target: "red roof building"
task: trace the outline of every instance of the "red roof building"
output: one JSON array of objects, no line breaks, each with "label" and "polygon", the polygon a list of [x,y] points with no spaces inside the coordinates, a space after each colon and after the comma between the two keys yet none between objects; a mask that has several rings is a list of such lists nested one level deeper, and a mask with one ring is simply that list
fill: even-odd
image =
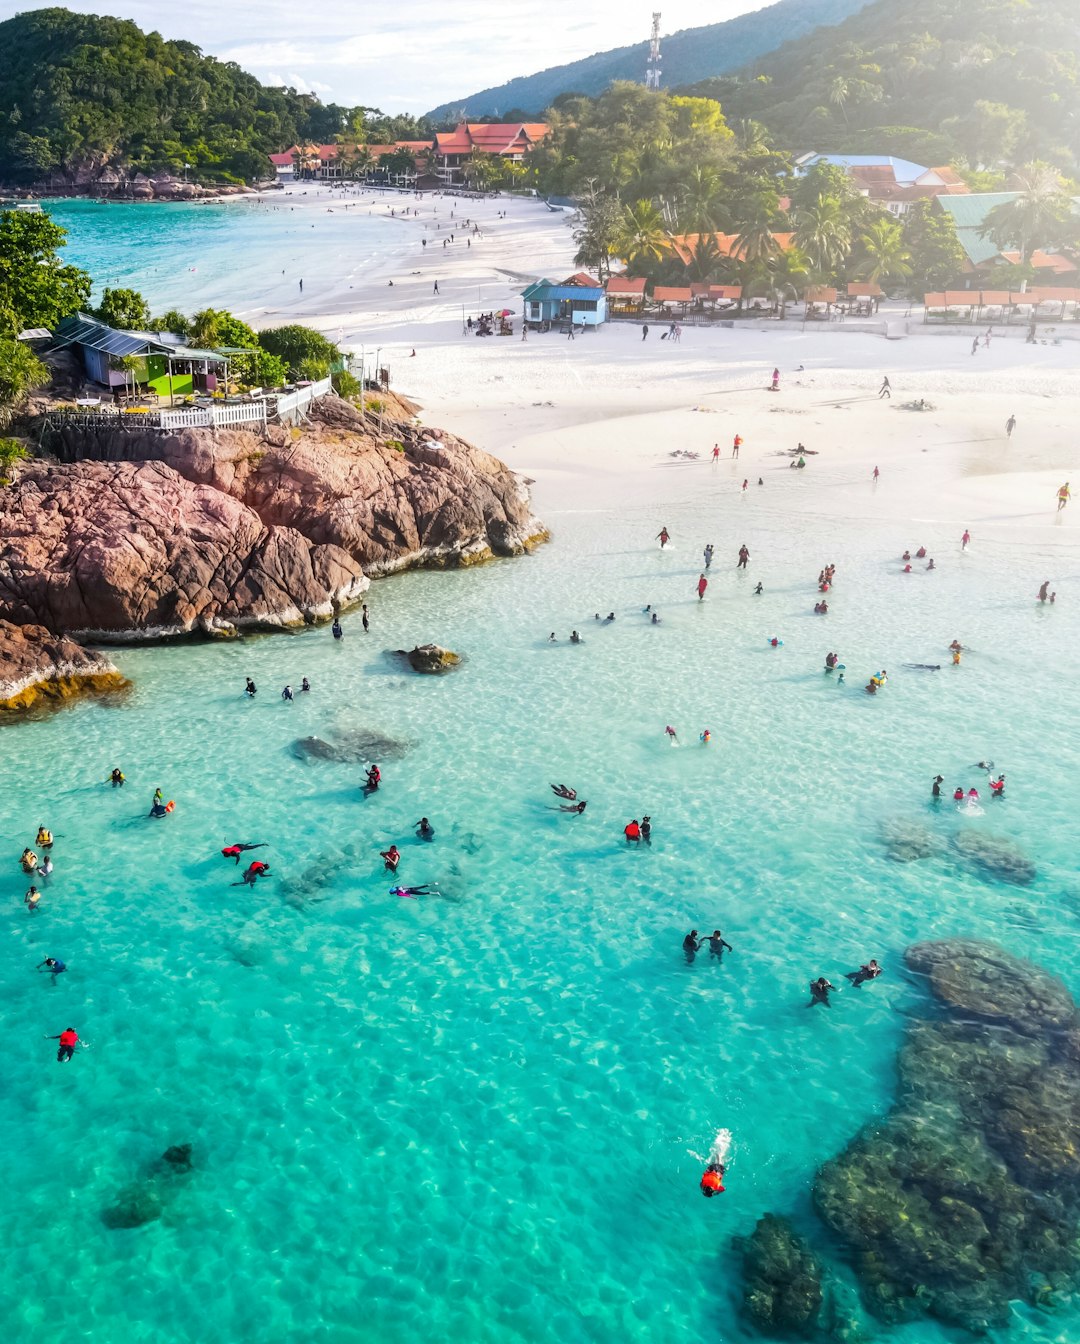
[{"label": "red roof building", "polygon": [[433,149],[436,159],[436,170],[441,180],[448,184],[460,183],[464,177],[464,163],[475,152],[492,155],[514,162],[521,162],[532,149],[550,133],[550,127],[543,123],[488,124],[461,122],[452,132],[437,132]]}]

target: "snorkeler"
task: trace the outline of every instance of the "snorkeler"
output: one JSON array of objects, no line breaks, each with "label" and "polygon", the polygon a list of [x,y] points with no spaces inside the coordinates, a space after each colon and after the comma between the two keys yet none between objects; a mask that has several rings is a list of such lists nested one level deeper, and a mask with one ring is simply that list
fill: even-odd
[{"label": "snorkeler", "polygon": [[110,781],[113,788],[122,787],[127,780],[123,773],[119,768],[114,768],[111,772],[110,777]]},{"label": "snorkeler", "polygon": [[43,825],[39,825],[35,843],[39,847],[46,850],[51,849],[54,842],[52,833]]},{"label": "snorkeler", "polygon": [[572,801],[577,798],[576,790],[569,788],[564,784],[553,784],[550,785],[553,792],[559,797]]},{"label": "snorkeler", "polygon": [[703,1174],[700,1181],[700,1189],[705,1197],[713,1197],[718,1194],[726,1192],[722,1182],[725,1174],[724,1164],[710,1161]]},{"label": "snorkeler", "polygon": [[872,980],[881,975],[882,969],[875,959],[871,959],[868,963],[861,965],[857,971],[845,973],[845,977],[850,981],[853,986],[858,987],[867,981]]},{"label": "snorkeler", "polygon": [[61,960],[51,957],[46,957],[43,962],[38,964],[36,968],[39,971],[44,968],[48,970],[54,977],[66,971],[66,964]]},{"label": "snorkeler", "polygon": [[829,992],[835,992],[835,987],[828,980],[823,976],[810,982],[810,991],[811,997],[807,1007],[811,1007],[820,1004],[831,1006],[829,999]]},{"label": "snorkeler", "polygon": [[241,883],[235,883],[231,885],[247,885],[254,887],[259,877],[270,875],[270,867],[267,863],[259,861],[252,861],[242,876]]},{"label": "snorkeler", "polygon": [[174,802],[170,801],[167,805],[160,802],[154,802],[148,814],[148,818],[161,818],[172,813],[175,806]]},{"label": "snorkeler", "polygon": [[364,785],[362,786],[365,793],[371,793],[377,791],[381,782],[381,771],[377,764],[372,764],[368,770]]},{"label": "snorkeler", "polygon": [[560,805],[558,808],[550,810],[557,810],[563,813],[582,815],[587,807],[587,803],[585,800],[569,805]]},{"label": "snorkeler", "polygon": [[396,872],[401,856],[396,844],[391,844],[388,850],[380,852],[380,857],[383,857],[385,869],[392,872]]},{"label": "snorkeler", "polygon": [[20,862],[23,871],[28,874],[34,872],[38,865],[39,860],[37,855],[31,848],[25,848],[21,855]]},{"label": "snorkeler", "polygon": [[427,817],[422,817],[415,827],[418,837],[426,841],[433,841],[435,837],[434,829],[431,825]]},{"label": "snorkeler", "polygon": [[1002,772],[996,780],[992,779],[989,782],[992,797],[1002,798],[1004,794],[1005,784],[1005,776]]},{"label": "snorkeler", "polygon": [[46,1036],[45,1039],[58,1040],[59,1044],[57,1055],[57,1062],[68,1062],[73,1056],[76,1045],[81,1043],[78,1035],[74,1028],[69,1027],[57,1036]]},{"label": "snorkeler", "polygon": [[438,894],[437,889],[433,890],[430,884],[424,884],[419,886],[405,887],[398,886],[389,888],[389,894],[404,898],[413,898],[425,895]]},{"label": "snorkeler", "polygon": [[715,929],[711,935],[707,935],[706,940],[709,944],[710,958],[722,960],[723,952],[725,948],[730,952],[734,951],[731,945],[723,939],[720,929]]},{"label": "snorkeler", "polygon": [[233,857],[238,865],[242,853],[262,847],[266,847],[265,841],[258,843],[236,843],[228,845],[221,850],[222,857]]},{"label": "snorkeler", "polygon": [[643,815],[640,825],[640,830],[641,840],[647,845],[651,845],[651,818],[647,815]]}]

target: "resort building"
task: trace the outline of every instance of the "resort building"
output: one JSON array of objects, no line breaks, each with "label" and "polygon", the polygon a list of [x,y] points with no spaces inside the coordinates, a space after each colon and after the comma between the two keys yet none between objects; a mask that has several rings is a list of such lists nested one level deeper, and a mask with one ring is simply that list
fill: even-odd
[{"label": "resort building", "polygon": [[807,153],[796,160],[796,171],[802,173],[819,163],[827,163],[844,169],[861,194],[898,218],[906,214],[915,202],[945,196],[969,194],[969,189],[953,168],[945,166],[930,168],[890,155],[854,155]]},{"label": "resort building", "polygon": [[495,156],[507,161],[521,163],[530,151],[550,133],[550,127],[543,123],[488,124],[461,122],[453,132],[438,132],[432,147],[436,174],[444,185],[455,185],[465,182],[465,164],[475,152]]},{"label": "resort building", "polygon": [[[952,218],[966,261],[965,272],[971,276],[973,286],[979,283],[978,274],[1002,263],[1020,264],[1020,254],[1015,251],[1001,251],[991,239],[982,234],[992,209],[1017,199],[1014,192],[972,193],[961,196],[938,196],[934,207],[946,213]],[[1036,248],[1027,259],[1039,274],[1038,284],[1070,283],[1076,279],[1078,267],[1077,258],[1069,253],[1045,251]],[[1080,213],[1080,197],[1073,202],[1076,209]]]},{"label": "resort building", "polygon": [[559,283],[543,280],[535,282],[522,291],[524,323],[529,327],[545,329],[555,323],[567,322],[577,326],[597,327],[605,321],[607,316],[607,294],[598,281],[584,273],[578,273]]},{"label": "resort building", "polygon": [[79,313],[61,320],[53,334],[51,349],[71,349],[79,358],[90,380],[113,393],[151,391],[163,399],[217,391],[220,381],[227,381],[227,356],[222,353],[199,349],[165,339],[159,334],[115,329],[86,314]]}]

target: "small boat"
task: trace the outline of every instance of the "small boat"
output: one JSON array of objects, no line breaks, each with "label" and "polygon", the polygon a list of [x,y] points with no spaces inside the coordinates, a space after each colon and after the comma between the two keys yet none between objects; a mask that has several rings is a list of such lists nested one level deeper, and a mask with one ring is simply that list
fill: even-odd
[{"label": "small boat", "polygon": [[44,213],[40,204],[36,202],[18,202],[15,207],[16,211],[27,213]]}]

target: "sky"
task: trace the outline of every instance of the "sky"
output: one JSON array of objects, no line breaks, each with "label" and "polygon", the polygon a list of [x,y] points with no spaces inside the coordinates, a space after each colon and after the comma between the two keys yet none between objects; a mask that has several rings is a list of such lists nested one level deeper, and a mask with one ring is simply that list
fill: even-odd
[{"label": "sky", "polygon": [[[650,4],[628,7],[624,0],[590,0],[583,8],[579,0],[454,0],[393,0],[375,5],[369,0],[321,0],[311,10],[279,0],[236,0],[232,3],[192,0],[175,7],[144,0],[109,0],[108,4],[74,1],[67,9],[132,19],[142,28],[196,43],[207,54],[238,63],[265,83],[287,84],[341,104],[376,106],[387,112],[422,113],[437,105],[513,78],[648,38],[651,25]],[[761,7],[769,0],[652,0],[662,6],[662,32],[719,22]],[[0,20],[32,7],[16,0],[0,0]]]}]

